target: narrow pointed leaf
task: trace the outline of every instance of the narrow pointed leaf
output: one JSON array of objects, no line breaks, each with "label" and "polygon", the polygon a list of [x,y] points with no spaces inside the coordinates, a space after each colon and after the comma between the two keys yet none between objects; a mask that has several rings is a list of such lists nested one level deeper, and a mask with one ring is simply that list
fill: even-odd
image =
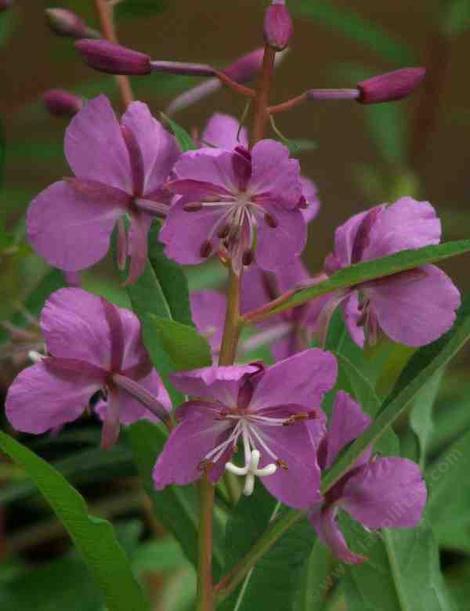
[{"label": "narrow pointed leaf", "polygon": [[109,611],[146,611],[148,605],[132,572],[127,558],[116,538],[112,525],[107,521],[88,514],[85,501],[77,491],[50,465],[21,444],[3,432],[0,432],[0,446],[3,452],[22,468],[34,482],[68,532],[78,550],[103,594]]},{"label": "narrow pointed leaf", "polygon": [[346,529],[353,549],[359,549],[368,556],[369,560],[361,565],[347,567],[347,572],[342,582],[347,604],[348,611],[374,611],[378,609],[382,611],[452,611],[453,607],[448,596],[440,570],[438,548],[429,525],[425,521],[415,529],[385,530],[379,534],[366,533],[355,524]]},{"label": "narrow pointed leaf", "polygon": [[315,298],[337,290],[349,288],[365,282],[389,276],[424,265],[438,262],[454,256],[460,255],[470,252],[470,240],[458,240],[434,246],[430,246],[412,250],[405,250],[389,256],[356,264],[337,272],[324,281],[312,286],[298,289],[268,304],[257,312],[249,313],[245,318],[251,322],[258,322],[279,313],[305,303]]}]

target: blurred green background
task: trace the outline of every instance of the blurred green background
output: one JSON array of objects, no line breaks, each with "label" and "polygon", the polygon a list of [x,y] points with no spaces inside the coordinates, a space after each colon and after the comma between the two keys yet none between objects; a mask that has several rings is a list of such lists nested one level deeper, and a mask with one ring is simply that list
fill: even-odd
[{"label": "blurred green background", "polygon": [[[468,0],[364,0],[360,2],[293,0],[289,4],[295,16],[295,33],[291,50],[277,72],[273,98],[277,102],[313,87],[349,87],[364,77],[405,66],[425,65],[429,72],[424,86],[407,101],[369,108],[345,101],[306,105],[279,117],[278,126],[286,138],[314,141],[315,147],[300,154],[304,173],[317,182],[322,204],[320,215],[312,225],[306,260],[316,272],[332,245],[334,228],[356,211],[407,194],[431,201],[442,217],[445,239],[469,237],[470,217],[467,206],[469,183],[470,86],[468,76],[470,10]],[[64,88],[89,97],[104,91],[119,105],[113,78],[93,72],[79,60],[70,40],[53,35],[45,25],[43,9],[52,5],[42,0],[16,0],[13,8],[0,14],[0,157],[5,159],[1,171],[0,206],[0,320],[17,316],[22,303],[35,313],[44,297],[62,281],[59,274],[51,276],[23,242],[23,215],[31,198],[48,184],[69,173],[63,157],[62,140],[67,121],[48,116],[39,98],[49,88]],[[96,448],[97,430],[86,423],[63,432],[58,438],[32,440],[29,445],[54,464],[84,493],[95,513],[117,520],[119,535],[138,572],[156,595],[155,610],[189,610],[194,585],[192,573],[176,544],[165,537],[164,527],[156,522],[140,489],[128,448],[121,444],[106,454]],[[59,526],[23,474],[6,462],[0,462],[0,607],[9,611],[54,611],[59,609],[97,611],[101,600],[75,555],[62,556],[70,547]],[[123,0],[116,13],[120,42],[148,53],[155,59],[208,62],[224,67],[238,56],[260,45],[264,1],[254,0]],[[454,365],[439,394],[431,449],[435,455],[457,438],[470,424],[467,371],[465,354]],[[470,529],[468,521],[453,534],[444,529],[440,539],[447,549],[444,559],[455,595],[468,601]],[[177,94],[199,81],[169,75],[131,79],[137,95],[158,112]],[[174,117],[188,130],[201,129],[214,110],[241,116],[244,105],[229,92],[222,90]],[[0,395],[22,363],[23,353],[11,355],[11,344],[0,346]],[[470,289],[466,259],[455,259],[445,265],[463,291]],[[95,26],[92,0],[64,0],[61,6],[73,9]],[[88,280],[100,291],[106,282],[106,265]],[[464,498],[462,514],[468,514],[470,504]],[[156,534],[156,540],[149,541],[148,533]]]}]

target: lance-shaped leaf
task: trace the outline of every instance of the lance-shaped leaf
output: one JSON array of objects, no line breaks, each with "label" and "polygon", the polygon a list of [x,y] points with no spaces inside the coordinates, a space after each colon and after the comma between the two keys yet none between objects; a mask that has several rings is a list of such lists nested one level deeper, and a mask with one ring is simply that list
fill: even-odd
[{"label": "lance-shaped leaf", "polygon": [[132,572],[127,558],[116,538],[111,524],[105,520],[88,515],[86,503],[79,493],[51,466],[24,446],[3,432],[0,432],[0,447],[16,464],[23,468],[36,485],[70,535],[76,547],[104,595],[107,607],[111,611],[128,611],[132,609],[145,611],[149,606]]},{"label": "lance-shaped leaf", "polygon": [[175,371],[180,371],[189,370],[211,365],[211,354],[209,345],[206,339],[198,333],[194,327],[171,320],[149,314],[148,318],[149,324],[153,327],[156,338],[161,344],[163,348],[171,360]]},{"label": "lance-shaped leaf", "polygon": [[437,245],[414,249],[404,250],[392,255],[369,261],[359,263],[340,270],[324,281],[308,287],[295,289],[262,307],[258,310],[249,313],[244,317],[247,322],[256,323],[277,314],[307,302],[317,297],[336,291],[349,288],[365,282],[389,276],[425,265],[438,262],[448,258],[470,252],[470,240],[458,240]]},{"label": "lance-shaped leaf", "polygon": [[354,548],[363,550],[370,560],[360,565],[348,567],[347,571],[342,583],[347,605],[348,611],[370,611],[378,609],[382,611],[450,611],[454,609],[446,591],[442,575],[440,571],[438,548],[429,525],[424,522],[416,528],[390,531],[385,529],[380,535],[360,531],[358,525],[351,523],[346,530]]}]

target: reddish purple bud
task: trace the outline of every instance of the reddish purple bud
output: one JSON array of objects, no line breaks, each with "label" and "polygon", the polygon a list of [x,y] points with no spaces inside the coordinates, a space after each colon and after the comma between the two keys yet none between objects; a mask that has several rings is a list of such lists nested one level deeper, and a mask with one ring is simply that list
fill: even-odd
[{"label": "reddish purple bud", "polygon": [[42,97],[45,107],[51,115],[59,117],[71,117],[81,110],[84,102],[83,99],[76,95],[64,90],[56,89],[45,91]]},{"label": "reddish purple bud", "polygon": [[78,39],[83,38],[99,38],[100,34],[91,28],[89,28],[85,21],[79,17],[76,13],[67,9],[59,8],[51,8],[45,10],[46,21],[51,30],[55,33],[60,36],[70,37]]},{"label": "reddish purple bud", "polygon": [[241,83],[251,80],[257,73],[260,69],[263,61],[264,48],[259,48],[240,57],[233,63],[222,70],[228,76],[234,80]]},{"label": "reddish purple bud", "polygon": [[290,14],[285,4],[285,0],[273,0],[272,5],[266,10],[264,25],[264,35],[266,43],[278,51],[284,50],[288,45],[293,32],[293,26]]},{"label": "reddish purple bud", "polygon": [[417,88],[424,78],[426,72],[425,68],[419,67],[414,67],[410,68],[405,68],[379,75],[356,84],[360,94],[357,100],[361,103],[368,104],[379,103],[402,99],[410,94]]},{"label": "reddish purple bud", "polygon": [[8,9],[12,6],[13,2],[13,0],[0,0],[0,12],[1,12]]},{"label": "reddish purple bud", "polygon": [[86,63],[91,67],[99,71],[113,74],[130,75],[145,75],[150,73],[152,69],[151,62],[151,58],[145,54],[105,40],[97,40],[83,39],[76,42],[75,46]]}]

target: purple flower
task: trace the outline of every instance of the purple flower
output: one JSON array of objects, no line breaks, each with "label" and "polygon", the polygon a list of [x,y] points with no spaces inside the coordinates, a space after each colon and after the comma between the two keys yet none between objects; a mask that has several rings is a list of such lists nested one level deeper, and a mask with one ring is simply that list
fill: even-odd
[{"label": "purple flower", "polygon": [[[166,212],[172,196],[164,187],[169,173],[179,154],[175,140],[151,115],[147,106],[139,102],[132,103],[119,123],[107,98],[101,95],[87,103],[71,122],[65,137],[65,155],[76,177],[57,182],[47,188],[34,199],[30,206],[27,219],[29,239],[36,250],[50,264],[68,272],[74,272],[91,266],[104,257],[109,249],[110,237],[117,220],[119,225],[118,256],[121,264],[130,256],[129,282],[135,281],[145,266],[147,250],[147,234],[154,216]],[[130,229],[127,237],[121,218],[126,215],[130,218]]]},{"label": "purple flower", "polygon": [[[322,503],[314,506],[310,511],[309,518],[319,537],[339,559],[347,563],[357,564],[363,562],[366,558],[351,551],[348,546],[336,520],[338,510],[342,509],[368,529],[393,528],[410,528],[416,526],[421,519],[427,496],[426,487],[419,469],[415,463],[398,457],[381,458],[371,457],[371,450],[366,450],[356,463],[334,486],[327,494]],[[318,460],[322,469],[330,467],[341,450],[361,434],[370,424],[370,419],[350,396],[341,391],[337,395],[328,432],[321,442]]]},{"label": "purple flower", "polygon": [[205,128],[201,136],[201,146],[212,148],[216,147],[228,151],[232,151],[238,146],[248,149],[248,133],[246,128],[241,126],[236,118],[226,114],[218,113],[214,113],[207,123]]},{"label": "purple flower", "polygon": [[140,322],[131,311],[116,307],[105,300],[78,288],[64,288],[53,293],[46,303],[41,315],[40,325],[46,344],[48,355],[32,366],[22,371],[10,387],[6,402],[6,414],[11,424],[17,430],[37,435],[57,428],[80,417],[88,407],[93,397],[102,397],[96,409],[103,421],[102,445],[107,448],[117,440],[120,424],[129,424],[143,418],[155,419],[151,412],[165,420],[170,406],[168,394],[151,364],[141,340]]},{"label": "purple flower", "polygon": [[[309,346],[314,334],[318,329],[318,319],[322,309],[329,297],[317,299],[278,315],[259,325],[260,332],[249,338],[244,345],[245,349],[251,349],[263,344],[272,343],[272,350],[276,359],[285,358]],[[290,266],[282,269],[276,273],[263,271],[255,265],[246,271],[242,279],[242,314],[261,307],[270,301],[277,298],[283,293],[308,281],[312,282],[306,269],[300,259],[296,259]],[[322,275],[315,279],[320,282],[326,277]]]},{"label": "purple flower", "polygon": [[[246,128],[241,126],[237,119],[229,115],[215,112],[209,120],[201,136],[201,146],[214,147],[231,151],[240,146],[248,149],[248,133]],[[307,223],[311,221],[317,216],[320,206],[320,202],[318,196],[318,190],[314,182],[302,175],[300,178],[302,193],[302,197],[300,205],[304,218]]]},{"label": "purple flower", "polygon": [[[452,326],[460,303],[459,291],[445,273],[433,265],[426,265],[410,271],[403,272],[378,280],[365,283],[347,291],[333,295],[325,310],[324,321],[340,302],[348,331],[353,339],[359,346],[363,346],[366,339],[374,343],[379,329],[393,340],[414,347],[427,344],[437,339]],[[390,205],[381,205],[354,216],[336,230],[334,252],[326,258],[325,269],[328,274],[353,264],[386,256],[407,249],[413,249],[440,243],[441,225],[432,206],[427,202],[419,202],[409,197],[405,197]]]},{"label": "purple flower", "polygon": [[230,152],[222,149],[203,149],[184,153],[174,167],[176,178],[168,184],[171,189],[181,196],[171,207],[160,237],[166,248],[167,255],[180,263],[197,265],[215,251],[230,259],[237,274],[255,259],[262,269],[274,270],[290,264],[302,251],[306,238],[306,224],[298,206],[303,204],[298,162],[290,158],[287,148],[272,140],[261,140],[249,151],[241,146]]},{"label": "purple flower", "polygon": [[[333,355],[319,350],[307,350],[266,369],[259,365],[212,367],[173,375],[173,382],[177,389],[196,398],[185,403],[176,411],[180,422],[172,432],[155,466],[154,480],[157,490],[171,484],[184,485],[197,480],[204,471],[214,483],[221,477],[225,469],[246,478],[244,492],[250,495],[253,489],[255,476],[259,476],[267,489],[282,502],[294,507],[306,507],[319,500],[319,470],[316,458],[316,442],[318,435],[318,420],[322,421],[323,414],[319,408],[324,394],[333,386],[336,378],[336,363]],[[242,446],[241,456],[233,458],[240,441]],[[241,460],[242,466],[235,464]]]}]

